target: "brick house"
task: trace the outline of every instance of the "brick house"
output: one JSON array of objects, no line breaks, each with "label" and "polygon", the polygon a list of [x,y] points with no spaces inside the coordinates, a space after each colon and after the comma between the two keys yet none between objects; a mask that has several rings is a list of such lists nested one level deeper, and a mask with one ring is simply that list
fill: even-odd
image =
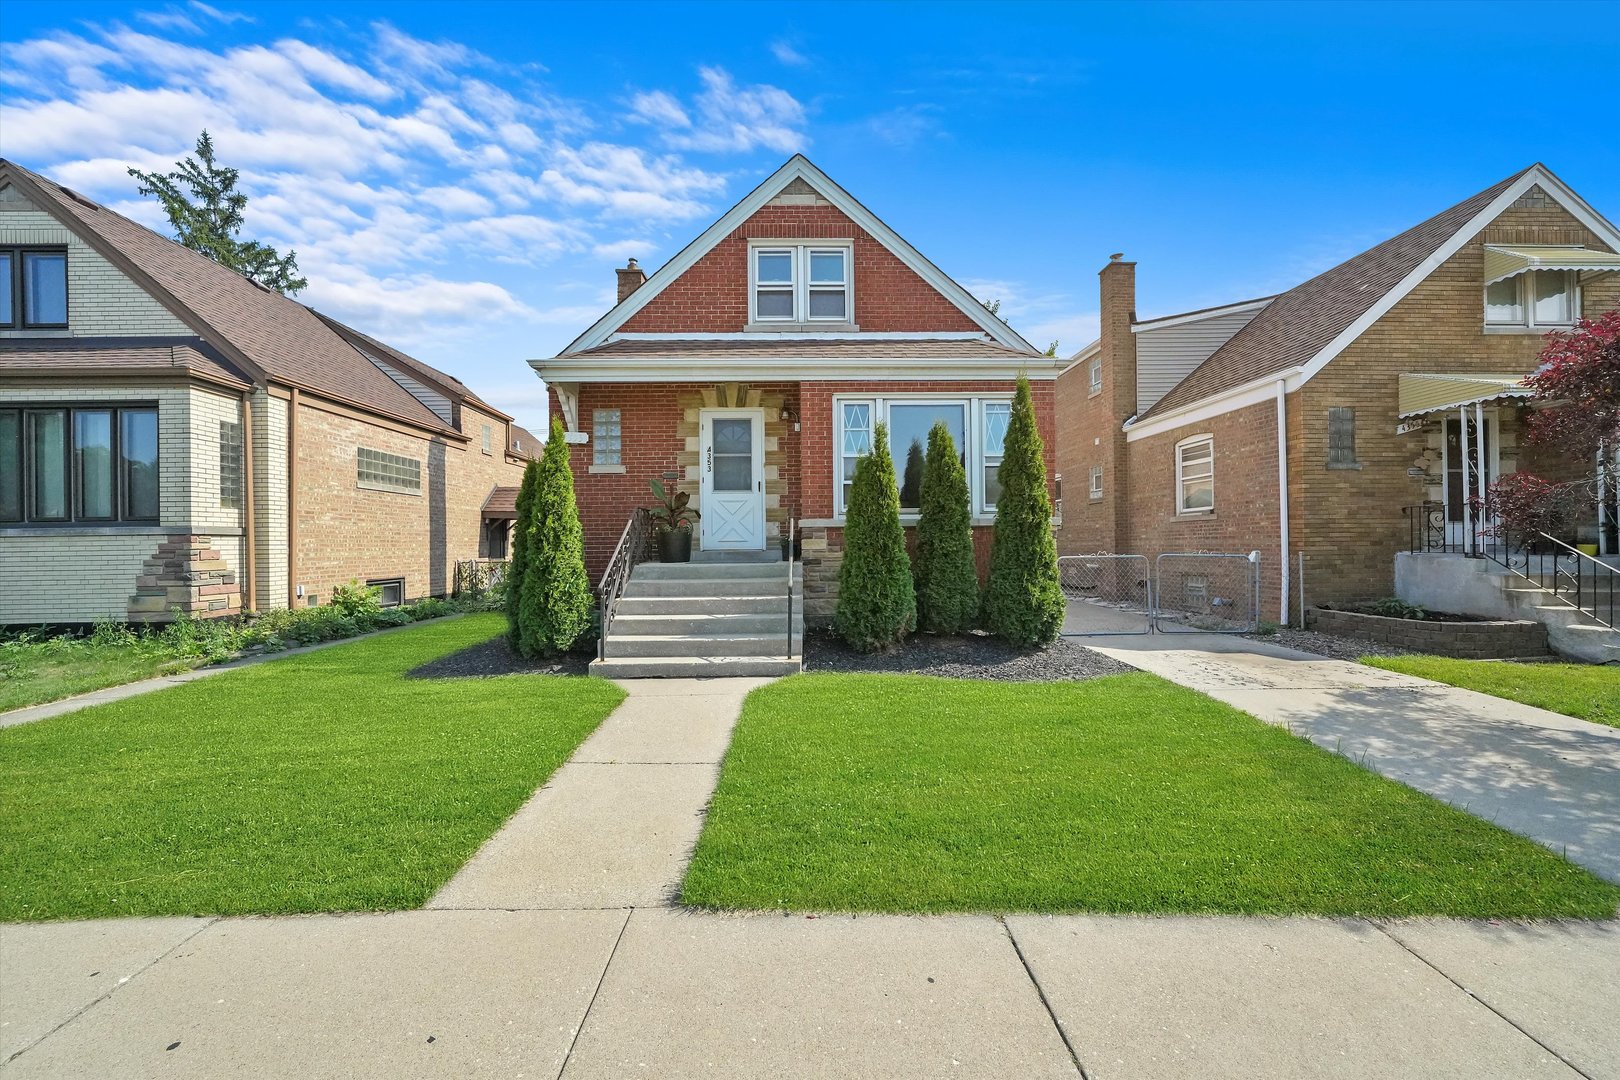
[{"label": "brick house", "polygon": [[452,377],[220,266],[144,227],[13,163],[0,160],[0,624],[83,623],[105,619],[164,620],[174,607],[200,616],[314,604],[350,578],[380,584],[389,603],[448,592],[454,560],[504,555],[512,497],[535,439]]},{"label": "brick house", "polygon": [[[1532,370],[1545,333],[1620,304],[1620,232],[1539,163],[1282,294],[1148,320],[1135,317],[1135,265],[1116,256],[1100,271],[1101,337],[1072,357],[1058,381],[1059,471],[1070,480],[1059,535],[1059,552],[1261,551],[1263,617],[1298,622],[1298,593],[1291,594],[1291,570],[1303,551],[1311,604],[1393,595],[1397,554],[1411,546],[1414,507],[1431,502],[1437,547],[1461,544],[1465,502],[1501,475],[1521,468],[1552,476],[1574,467],[1518,445],[1526,393],[1519,381]],[[1581,539],[1595,538],[1595,520]]]},{"label": "brick house", "polygon": [[[874,423],[888,423],[899,478],[937,419],[950,425],[969,472],[976,539],[982,556],[988,551],[1002,438],[1017,374],[1029,374],[1051,475],[1055,477],[1053,401],[1058,362],[1040,353],[802,155],[793,157],[649,278],[634,262],[619,271],[618,303],[556,357],[530,362],[550,388],[552,408],[567,424],[590,573],[601,575],[633,509],[650,503],[649,480],[664,478],[690,494],[701,515],[693,546],[709,558],[774,552],[792,521],[803,544],[805,609],[812,619],[828,619],[835,605],[847,490],[857,458],[868,451]],[[915,522],[916,493],[902,481],[903,521]]]}]

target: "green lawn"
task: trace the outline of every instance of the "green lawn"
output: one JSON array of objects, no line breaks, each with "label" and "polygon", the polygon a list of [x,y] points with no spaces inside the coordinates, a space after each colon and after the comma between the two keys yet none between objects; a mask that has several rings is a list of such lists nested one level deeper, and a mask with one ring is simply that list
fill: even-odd
[{"label": "green lawn", "polygon": [[1601,918],[1620,907],[1620,889],[1522,838],[1393,782],[1220,703],[1147,674],[1128,674],[1076,684],[1002,684],[908,676],[805,675],[754,691],[744,708],[681,898],[701,907],[881,912],[1287,913]]},{"label": "green lawn", "polygon": [[0,712],[55,700],[74,695],[151,677],[168,668],[194,666],[160,650],[74,642],[63,648],[54,641],[24,646],[12,645],[0,659]]},{"label": "green lawn", "polygon": [[485,640],[504,629],[500,615],[472,615],[234,671],[176,688],[0,731],[0,921],[123,915],[273,913],[410,908],[423,903],[571,753],[624,696],[603,680],[534,676],[455,680],[408,680],[402,674],[428,660]]},{"label": "green lawn", "polygon": [[1420,655],[1392,657],[1364,657],[1362,663],[1505,698],[1596,723],[1620,727],[1620,666],[1549,663],[1522,663],[1460,659]]}]

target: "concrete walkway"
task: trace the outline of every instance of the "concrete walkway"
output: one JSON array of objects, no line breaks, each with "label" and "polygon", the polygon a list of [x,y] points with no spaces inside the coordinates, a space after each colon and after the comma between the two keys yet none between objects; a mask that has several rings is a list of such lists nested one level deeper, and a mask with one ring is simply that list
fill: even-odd
[{"label": "concrete walkway", "polygon": [[1367,666],[1231,636],[1191,634],[1087,638],[1087,646],[1237,707],[1394,779],[1534,840],[1609,879],[1620,882],[1620,730],[1498,698]]},{"label": "concrete walkway", "polygon": [[0,926],[0,1080],[79,1077],[514,1078],[613,1080],[626,1077],[1031,1078],[1458,1078],[1493,1076],[1620,1080],[1620,925],[1218,918],[713,915],[669,907],[744,695],[756,680],[626,683],[630,697],[424,910],[389,914],[227,919],[139,919]]}]

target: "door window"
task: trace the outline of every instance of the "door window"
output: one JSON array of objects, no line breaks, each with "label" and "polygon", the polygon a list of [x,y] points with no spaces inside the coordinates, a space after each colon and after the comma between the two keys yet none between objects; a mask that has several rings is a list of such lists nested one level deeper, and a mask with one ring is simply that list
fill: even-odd
[{"label": "door window", "polygon": [[739,492],[754,490],[754,476],[752,419],[747,417],[716,417],[712,422],[713,490],[720,492]]}]

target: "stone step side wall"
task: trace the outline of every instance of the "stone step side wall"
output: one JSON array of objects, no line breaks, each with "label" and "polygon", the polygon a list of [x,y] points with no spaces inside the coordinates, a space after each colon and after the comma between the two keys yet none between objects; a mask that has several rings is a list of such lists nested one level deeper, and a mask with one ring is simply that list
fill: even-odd
[{"label": "stone step side wall", "polygon": [[129,598],[128,615],[130,622],[158,622],[171,620],[175,609],[190,617],[209,618],[240,614],[243,606],[235,572],[231,570],[210,536],[191,534],[168,535],[145,562],[136,583],[136,593]]},{"label": "stone step side wall", "polygon": [[1307,613],[1307,627],[1327,633],[1360,638],[1418,652],[1461,658],[1498,659],[1549,655],[1547,627],[1537,622],[1524,620],[1479,622],[1447,622],[1405,619],[1312,607]]}]

